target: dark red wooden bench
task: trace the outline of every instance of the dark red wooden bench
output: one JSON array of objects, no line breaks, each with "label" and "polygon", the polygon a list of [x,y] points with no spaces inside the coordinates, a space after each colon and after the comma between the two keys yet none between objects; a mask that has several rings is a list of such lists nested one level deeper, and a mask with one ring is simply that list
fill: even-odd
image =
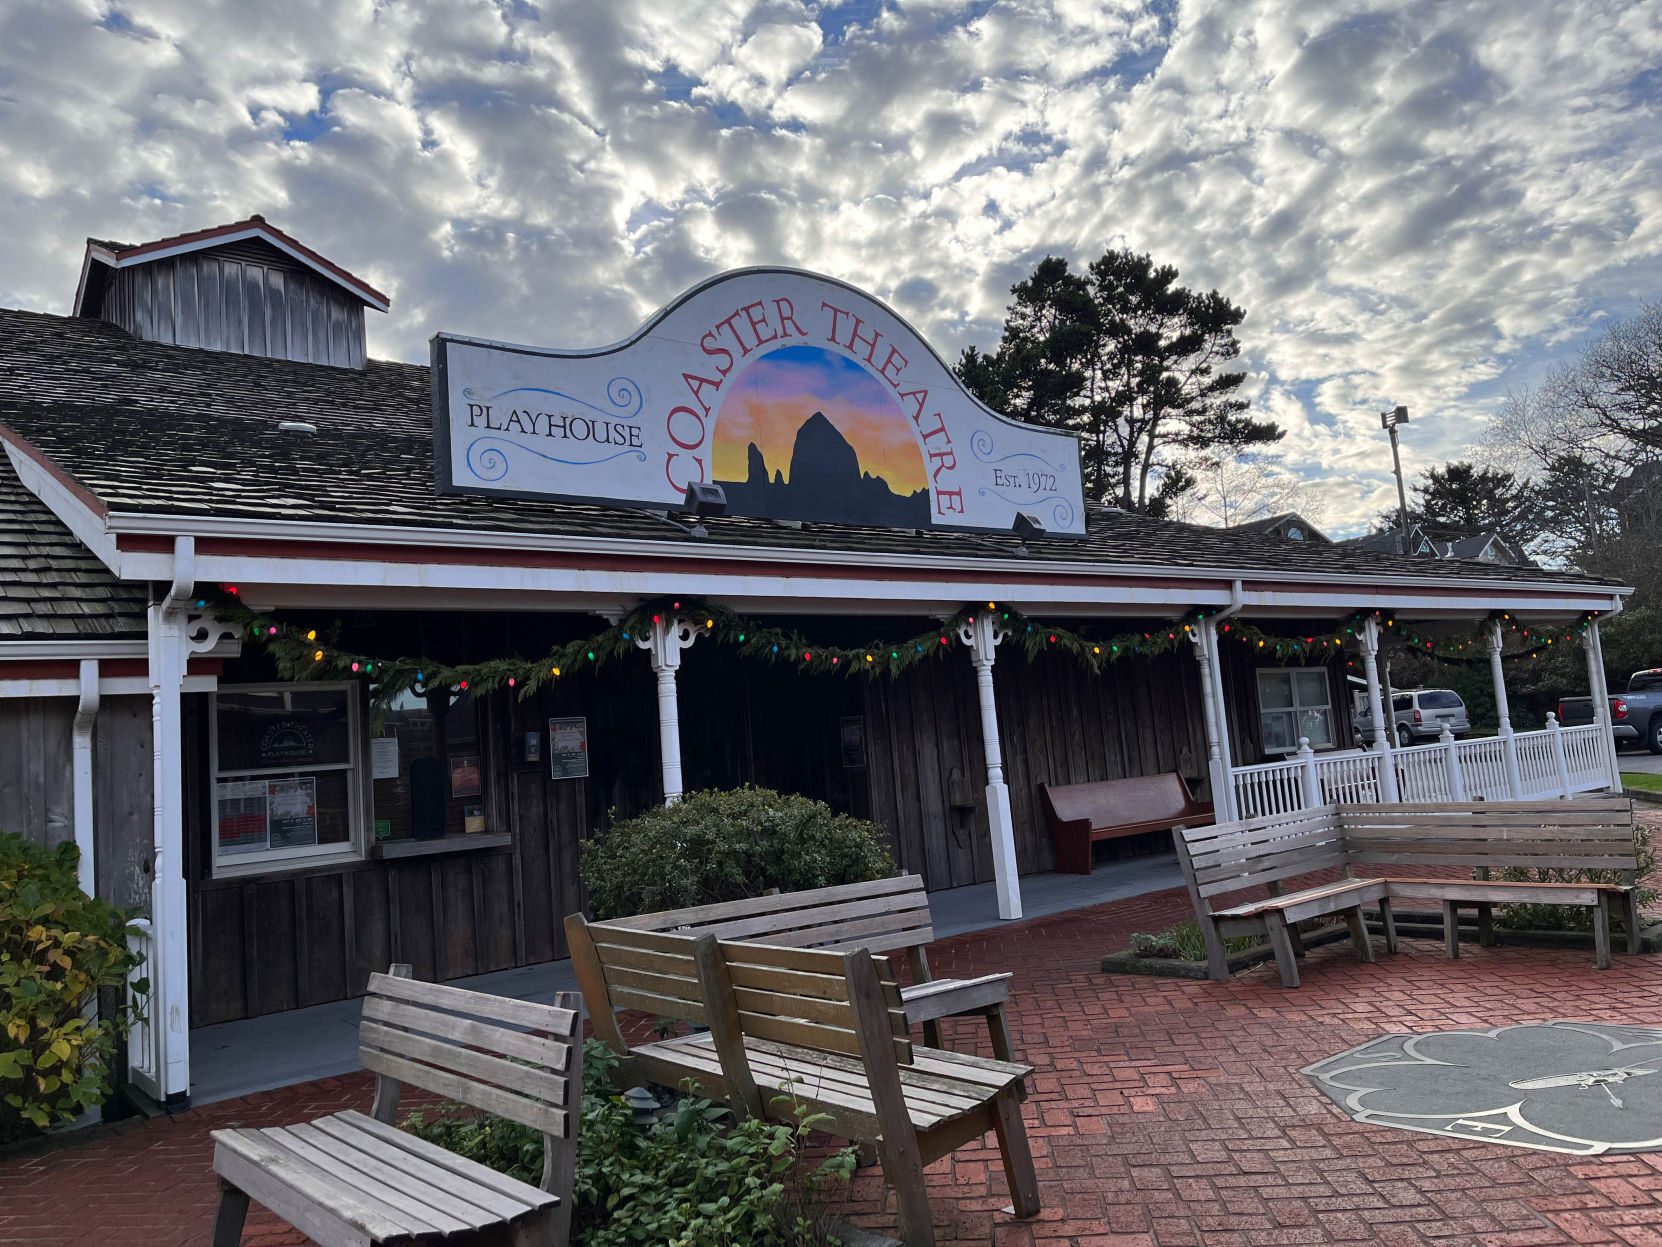
[{"label": "dark red wooden bench", "polygon": [[1039,784],[1055,849],[1057,872],[1091,874],[1093,842],[1161,830],[1208,825],[1215,821],[1212,804],[1195,800],[1182,776],[1176,772],[1070,785]]}]

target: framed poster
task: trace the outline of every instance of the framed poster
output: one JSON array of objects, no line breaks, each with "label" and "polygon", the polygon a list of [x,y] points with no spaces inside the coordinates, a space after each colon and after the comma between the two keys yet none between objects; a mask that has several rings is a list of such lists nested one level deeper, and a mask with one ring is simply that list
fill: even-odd
[{"label": "framed poster", "polygon": [[270,845],[272,849],[316,845],[318,841],[316,779],[311,777],[271,780],[268,785],[268,816]]},{"label": "framed poster", "polygon": [[451,796],[455,798],[476,797],[480,795],[482,790],[480,759],[475,755],[455,756],[450,758]]},{"label": "framed poster", "polygon": [[846,768],[864,768],[867,764],[865,745],[864,722],[860,715],[839,718],[842,765]]},{"label": "framed poster", "polygon": [[267,782],[257,780],[219,780],[215,787],[218,821],[218,850],[221,855],[261,851],[268,849]]},{"label": "framed poster", "polygon": [[589,761],[587,749],[587,724],[584,715],[549,719],[549,736],[550,776],[554,779],[583,778],[589,775]]}]

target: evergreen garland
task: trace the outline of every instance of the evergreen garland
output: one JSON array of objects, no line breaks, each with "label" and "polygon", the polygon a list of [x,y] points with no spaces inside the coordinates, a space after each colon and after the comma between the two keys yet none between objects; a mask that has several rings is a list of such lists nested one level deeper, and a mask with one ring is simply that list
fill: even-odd
[{"label": "evergreen garland", "polygon": [[[705,642],[735,647],[747,659],[790,665],[809,675],[895,676],[963,645],[959,629],[984,611],[994,612],[1008,635],[1001,648],[1012,647],[1030,661],[1047,652],[1066,653],[1094,674],[1122,658],[1163,655],[1176,649],[1212,611],[1191,610],[1179,620],[1152,628],[1099,637],[1031,619],[1014,607],[991,602],[963,607],[943,625],[903,640],[875,640],[863,645],[817,644],[794,629],[758,625],[722,606],[691,599],[663,598],[641,604],[625,618],[595,635],[559,645],[541,658],[505,657],[454,665],[422,657],[383,658],[342,646],[339,621],[322,629],[281,622],[244,604],[232,585],[196,602],[264,647],[284,681],[363,679],[374,685],[374,703],[383,707],[408,689],[423,693],[430,684],[483,693],[511,687],[523,699],[556,681],[637,652],[657,621],[678,619],[699,629]],[[1233,639],[1279,661],[1326,662],[1340,655],[1370,617],[1414,652],[1447,664],[1488,663],[1487,632],[1493,622],[1536,642],[1531,648],[1504,656],[1508,662],[1538,657],[1555,644],[1578,640],[1598,612],[1588,613],[1566,629],[1532,633],[1507,613],[1494,611],[1475,633],[1427,637],[1397,623],[1391,612],[1358,612],[1331,629],[1290,636],[1270,633],[1235,616],[1217,623],[1219,639]]]}]

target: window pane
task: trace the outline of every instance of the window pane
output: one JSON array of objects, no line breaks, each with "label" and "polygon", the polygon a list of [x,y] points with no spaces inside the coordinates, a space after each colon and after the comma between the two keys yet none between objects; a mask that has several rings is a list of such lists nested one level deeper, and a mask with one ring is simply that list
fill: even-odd
[{"label": "window pane", "polygon": [[1302,707],[1318,707],[1327,705],[1329,698],[1328,674],[1324,669],[1294,672],[1298,705]]},{"label": "window pane", "polygon": [[1393,711],[1407,711],[1412,709],[1412,698],[1409,696],[1395,696],[1392,703]]},{"label": "window pane", "polygon": [[1259,694],[1261,707],[1266,710],[1291,708],[1293,705],[1290,673],[1279,671],[1260,671],[1258,675]]},{"label": "window pane", "polygon": [[1292,711],[1269,711],[1262,716],[1262,724],[1265,752],[1290,750],[1296,747],[1296,736],[1294,728],[1294,716]]},{"label": "window pane", "polygon": [[347,689],[293,689],[249,692],[223,691],[217,700],[218,766],[220,773],[265,769],[351,763],[350,720]]},{"label": "window pane", "polygon": [[1324,709],[1300,711],[1298,719],[1298,733],[1308,739],[1313,748],[1331,747],[1334,743],[1331,711]]},{"label": "window pane", "polygon": [[1433,691],[1420,694],[1419,699],[1420,706],[1424,709],[1449,709],[1458,708],[1463,704],[1457,694],[1451,691]]}]

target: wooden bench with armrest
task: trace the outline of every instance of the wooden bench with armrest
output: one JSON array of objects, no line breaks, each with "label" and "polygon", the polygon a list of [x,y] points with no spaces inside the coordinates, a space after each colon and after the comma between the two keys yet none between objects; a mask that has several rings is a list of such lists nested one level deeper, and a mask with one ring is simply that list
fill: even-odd
[{"label": "wooden bench with armrest", "polygon": [[[830,1118],[820,1128],[830,1134],[876,1147],[898,1201],[900,1236],[911,1247],[928,1247],[935,1242],[923,1167],[992,1131],[997,1135],[1016,1215],[1029,1218],[1039,1211],[1037,1182],[1016,1091],[1032,1067],[912,1045],[897,984],[879,969],[886,963],[860,948],[830,951],[718,940],[714,935],[655,932],[587,921],[575,914],[566,920],[574,969],[589,1004],[595,1035],[621,1057],[621,1074],[673,1086],[688,1078],[741,1113],[790,1122],[797,1104]],[[705,1025],[707,1031],[630,1047],[617,1024],[613,1009],[628,1008]]]},{"label": "wooden bench with armrest", "polygon": [[[1180,832],[1174,839],[1207,952],[1209,977],[1229,977],[1224,940],[1242,934],[1268,937],[1286,987],[1298,986],[1296,937],[1289,924],[1311,917],[1344,911],[1362,959],[1372,960],[1372,947],[1362,923],[1364,907],[1378,906],[1388,952],[1398,948],[1391,901],[1404,898],[1433,899],[1443,903],[1447,955],[1458,956],[1457,910],[1463,905],[1477,905],[1485,943],[1489,934],[1489,906],[1510,903],[1566,904],[1592,907],[1597,968],[1610,966],[1609,916],[1612,905],[1620,906],[1631,952],[1638,952],[1637,863],[1630,801],[1600,797],[1566,801],[1332,805]],[[1492,879],[1491,872],[1515,868],[1606,871],[1621,882],[1529,882]],[[1401,873],[1401,867],[1468,868],[1479,877],[1418,877]],[[1283,881],[1335,869],[1344,875],[1285,894]],[[1217,909],[1217,898],[1263,885],[1273,895]]]},{"label": "wooden bench with armrest", "polygon": [[[575,993],[558,993],[554,1007],[411,980],[409,965],[393,965],[391,974],[371,975],[360,1027],[360,1063],[378,1076],[370,1115],[348,1111],[290,1127],[216,1129],[213,1168],[220,1178],[221,1198],[212,1238],[213,1247],[237,1247],[250,1199],[259,1201],[323,1247],[437,1242],[498,1247],[560,1247],[568,1241],[581,1086],[575,1050],[580,1038],[581,1001]],[[541,1186],[531,1186],[395,1128],[401,1084],[408,1084],[540,1130],[545,1138]]]},{"label": "wooden bench with armrest", "polygon": [[695,934],[710,933],[723,940],[746,940],[778,946],[839,950],[859,946],[874,954],[905,951],[914,982],[899,989],[908,1024],[922,1024],[926,1045],[940,1048],[939,1018],[969,1015],[986,1016],[994,1057],[1005,1062],[1015,1059],[1006,1011],[1009,972],[966,979],[933,979],[925,946],[934,939],[929,901],[921,876],[913,874],[854,884],[793,892],[610,920],[606,924],[642,930]]},{"label": "wooden bench with armrest", "polygon": [[1195,800],[1181,774],[1176,772],[1068,785],[1039,784],[1039,789],[1051,832],[1058,872],[1090,875],[1092,869],[1092,847],[1095,842],[1156,831],[1205,825],[1214,822],[1213,805]]}]

